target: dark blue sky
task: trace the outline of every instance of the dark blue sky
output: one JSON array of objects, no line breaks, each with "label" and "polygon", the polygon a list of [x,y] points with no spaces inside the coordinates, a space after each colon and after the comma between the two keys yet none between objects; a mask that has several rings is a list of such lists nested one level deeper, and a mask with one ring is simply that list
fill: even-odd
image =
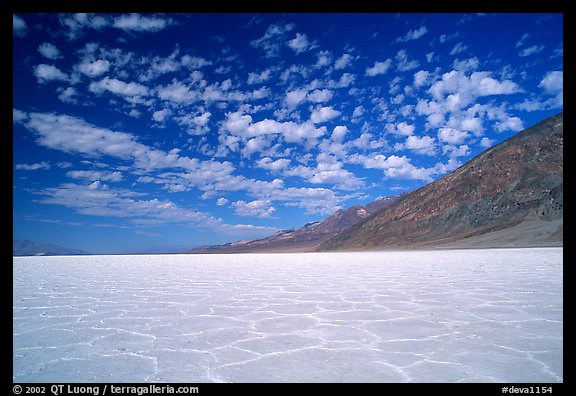
[{"label": "dark blue sky", "polygon": [[563,85],[563,19],[561,14],[22,14],[14,15],[13,138],[14,164],[14,237],[64,245],[97,253],[135,252],[153,246],[196,246],[258,237],[327,217],[336,210],[417,188],[446,174],[482,151],[549,116],[562,111]]}]

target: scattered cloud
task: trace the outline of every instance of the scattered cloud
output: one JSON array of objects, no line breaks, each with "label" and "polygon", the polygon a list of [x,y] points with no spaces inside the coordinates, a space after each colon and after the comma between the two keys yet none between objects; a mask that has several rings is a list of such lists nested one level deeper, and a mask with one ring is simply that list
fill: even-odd
[{"label": "scattered cloud", "polygon": [[70,81],[70,77],[55,66],[51,65],[44,64],[40,64],[34,68],[34,74],[37,79],[39,83],[47,83],[53,81],[63,81],[67,82]]},{"label": "scattered cloud", "polygon": [[61,53],[60,52],[57,47],[52,44],[48,43],[42,43],[38,48],[38,50],[43,57],[53,60],[55,60],[62,57]]},{"label": "scattered cloud", "polygon": [[232,207],[235,209],[235,213],[240,216],[247,217],[266,218],[270,218],[275,211],[275,207],[271,206],[271,202],[267,200],[255,200],[250,202],[246,202],[241,200],[232,203]]},{"label": "scattered cloud", "polygon": [[38,170],[46,170],[50,169],[50,165],[48,162],[44,161],[43,162],[31,164],[16,164],[15,167],[16,170],[31,170],[29,171]]},{"label": "scattered cloud", "polygon": [[392,59],[388,59],[384,61],[376,61],[373,66],[366,69],[365,74],[366,76],[373,77],[379,75],[385,74],[389,69],[392,63]]},{"label": "scattered cloud", "polygon": [[26,23],[23,18],[17,15],[13,15],[13,34],[17,36],[23,37],[27,34],[28,30],[28,27]]},{"label": "scattered cloud", "polygon": [[405,42],[413,40],[416,40],[420,38],[428,32],[428,30],[426,26],[421,26],[420,28],[411,30],[404,35],[404,36],[400,37],[395,41],[399,42]]},{"label": "scattered cloud", "polygon": [[306,51],[310,50],[312,46],[308,39],[307,35],[305,34],[296,33],[296,37],[291,40],[288,41],[288,46],[296,52],[296,54],[299,54]]}]

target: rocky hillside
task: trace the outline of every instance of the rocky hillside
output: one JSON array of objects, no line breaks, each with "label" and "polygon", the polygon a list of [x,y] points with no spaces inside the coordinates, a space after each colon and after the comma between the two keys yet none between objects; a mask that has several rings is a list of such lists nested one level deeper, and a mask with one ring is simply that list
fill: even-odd
[{"label": "rocky hillside", "polygon": [[451,173],[436,181],[409,193],[321,245],[319,251],[427,247],[445,247],[563,245],[563,114],[561,113],[521,132],[477,156]]}]

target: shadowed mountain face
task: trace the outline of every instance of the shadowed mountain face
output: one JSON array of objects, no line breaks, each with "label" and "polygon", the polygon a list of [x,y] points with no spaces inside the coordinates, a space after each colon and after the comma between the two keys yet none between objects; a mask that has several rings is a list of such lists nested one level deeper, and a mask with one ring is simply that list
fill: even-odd
[{"label": "shadowed mountain face", "polygon": [[89,253],[79,250],[71,249],[57,245],[33,242],[26,240],[13,240],[13,256],[44,256],[67,255],[84,255]]},{"label": "shadowed mountain face", "polygon": [[378,249],[407,247],[464,247],[481,246],[490,247],[548,245],[562,245],[563,233],[563,113],[559,113],[491,148],[444,177],[406,195],[326,242],[319,247],[320,251]]},{"label": "shadowed mountain face", "polygon": [[223,245],[218,245],[193,249],[188,253],[238,253],[261,252],[293,252],[312,251],[324,242],[368,217],[372,214],[399,199],[400,195],[383,198],[363,206],[355,205],[345,210],[339,210],[324,221],[307,224],[300,228],[280,231],[266,238],[239,242]]}]

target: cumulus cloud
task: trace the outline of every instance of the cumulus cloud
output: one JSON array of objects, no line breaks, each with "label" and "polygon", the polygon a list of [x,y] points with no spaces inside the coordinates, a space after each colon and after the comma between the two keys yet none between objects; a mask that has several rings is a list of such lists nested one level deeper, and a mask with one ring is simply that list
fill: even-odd
[{"label": "cumulus cloud", "polygon": [[125,31],[148,32],[156,32],[164,29],[171,24],[171,20],[155,17],[150,17],[142,16],[135,13],[128,15],[123,15],[115,18],[112,26]]},{"label": "cumulus cloud", "polygon": [[283,173],[288,176],[297,176],[313,184],[329,184],[334,185],[335,188],[345,190],[352,190],[361,186],[364,184],[361,179],[357,178],[353,173],[343,168],[343,164],[341,162],[337,161],[331,156],[324,156],[323,160],[318,162],[316,167],[308,167],[303,165],[299,165]]},{"label": "cumulus cloud", "polygon": [[138,83],[132,82],[127,83],[123,81],[113,78],[107,77],[97,82],[92,82],[89,86],[89,91],[96,93],[101,93],[106,91],[124,97],[140,97],[149,95],[149,89],[145,86]]},{"label": "cumulus cloud", "polygon": [[266,69],[260,73],[256,73],[250,72],[248,75],[247,83],[250,84],[258,84],[266,82],[270,77],[271,75],[271,69]]},{"label": "cumulus cloud", "polygon": [[405,42],[418,39],[424,35],[428,32],[428,30],[426,26],[421,26],[420,28],[411,30],[404,35],[404,36],[400,37],[395,41],[399,42]]},{"label": "cumulus cloud", "polygon": [[328,89],[316,89],[308,94],[306,98],[308,101],[316,103],[321,103],[329,101],[333,96],[334,95],[333,91],[332,91]]},{"label": "cumulus cloud", "polygon": [[462,101],[461,106],[468,104],[477,97],[496,95],[503,95],[516,93],[522,91],[517,84],[510,80],[499,81],[492,77],[489,72],[474,72],[467,76],[463,71],[453,70],[450,72],[443,74],[441,80],[434,82],[430,88],[429,91],[436,100],[442,100],[446,94],[454,94],[453,100],[457,99]]},{"label": "cumulus cloud", "polygon": [[46,170],[51,168],[49,167],[51,167],[49,163],[45,161],[43,161],[39,163],[29,164],[16,164],[15,167],[16,170],[39,170],[41,169]]},{"label": "cumulus cloud", "polygon": [[242,200],[240,200],[232,203],[232,207],[235,209],[235,213],[240,216],[247,217],[270,218],[275,211],[275,207],[271,206],[271,201],[267,200],[255,200],[250,202],[246,202]]},{"label": "cumulus cloud", "polygon": [[296,52],[296,54],[299,54],[308,50],[311,49],[311,44],[308,39],[307,35],[305,34],[296,33],[296,37],[293,39],[288,41],[288,46]]},{"label": "cumulus cloud", "polygon": [[349,131],[347,127],[345,126],[336,126],[333,130],[331,137],[333,141],[338,143],[342,143],[346,135]]},{"label": "cumulus cloud", "polygon": [[38,50],[42,56],[46,57],[46,58],[54,60],[62,57],[59,50],[58,49],[55,45],[48,43],[41,43],[43,44],[39,45]]},{"label": "cumulus cloud", "polygon": [[524,127],[523,123],[521,119],[517,117],[510,117],[502,121],[497,122],[495,125],[495,129],[499,132],[509,131],[518,132],[524,129]]},{"label": "cumulus cloud", "polygon": [[285,102],[289,109],[293,109],[296,107],[305,100],[308,93],[308,89],[306,88],[301,88],[303,89],[298,89],[287,92],[285,98]]},{"label": "cumulus cloud", "polygon": [[108,60],[99,59],[91,62],[82,63],[78,65],[78,70],[82,73],[89,77],[96,77],[101,75],[105,73],[109,70],[111,65]]},{"label": "cumulus cloud", "polygon": [[373,77],[378,75],[385,74],[389,69],[392,63],[392,59],[388,59],[384,61],[376,61],[373,66],[366,69],[365,74],[367,76]]},{"label": "cumulus cloud", "polygon": [[438,136],[440,140],[449,144],[456,145],[464,143],[471,135],[467,132],[458,130],[454,128],[445,127],[438,130]]},{"label": "cumulus cloud", "polygon": [[118,171],[111,172],[101,171],[93,171],[77,170],[66,172],[66,176],[76,179],[82,179],[90,181],[101,181],[118,182],[123,179],[122,173]]},{"label": "cumulus cloud", "polygon": [[252,116],[238,112],[226,113],[226,118],[222,124],[222,130],[236,136],[246,139],[250,139],[258,136],[267,135],[282,135],[286,142],[302,144],[309,140],[313,140],[318,138],[326,133],[326,127],[316,127],[312,122],[296,123],[291,121],[283,122],[279,122],[275,120],[265,119],[257,122],[253,122]]},{"label": "cumulus cloud", "polygon": [[429,80],[430,76],[430,72],[429,72],[425,70],[420,70],[414,74],[414,86],[417,88],[421,87],[426,84]]},{"label": "cumulus cloud", "polygon": [[546,48],[542,45],[535,45],[524,49],[523,49],[519,52],[519,56],[524,57],[539,53]]},{"label": "cumulus cloud", "polygon": [[328,107],[320,107],[312,110],[310,118],[311,122],[315,124],[322,123],[328,121],[337,117],[341,114],[341,112],[333,109],[331,105]]},{"label": "cumulus cloud", "polygon": [[275,161],[274,161],[269,157],[264,157],[257,161],[256,162],[256,166],[260,168],[277,172],[287,168],[290,165],[291,161],[285,158],[281,158]]},{"label": "cumulus cloud", "polygon": [[276,57],[280,55],[281,47],[281,40],[285,37],[287,33],[293,30],[295,26],[292,24],[284,24],[276,23],[278,24],[273,24],[268,27],[264,35],[258,39],[252,40],[250,43],[253,47],[262,49],[265,53],[265,56],[269,58]]},{"label": "cumulus cloud", "polygon": [[23,18],[17,15],[13,15],[13,34],[17,36],[23,37],[27,34],[28,28],[26,23]]},{"label": "cumulus cloud", "polygon": [[555,95],[559,94],[563,92],[563,71],[553,71],[548,73],[547,73],[541,81],[538,87],[542,87],[547,93],[551,95]]},{"label": "cumulus cloud", "polygon": [[53,81],[70,81],[70,77],[55,66],[51,65],[44,64],[40,64],[34,68],[34,74],[37,79],[39,83],[45,83]]},{"label": "cumulus cloud", "polygon": [[423,155],[428,155],[432,156],[437,154],[435,142],[435,138],[428,136],[424,136],[420,137],[412,135],[407,137],[403,147],[415,153]]},{"label": "cumulus cloud", "polygon": [[352,64],[353,56],[347,53],[345,53],[340,57],[336,60],[334,66],[335,70],[339,70],[344,69]]}]

